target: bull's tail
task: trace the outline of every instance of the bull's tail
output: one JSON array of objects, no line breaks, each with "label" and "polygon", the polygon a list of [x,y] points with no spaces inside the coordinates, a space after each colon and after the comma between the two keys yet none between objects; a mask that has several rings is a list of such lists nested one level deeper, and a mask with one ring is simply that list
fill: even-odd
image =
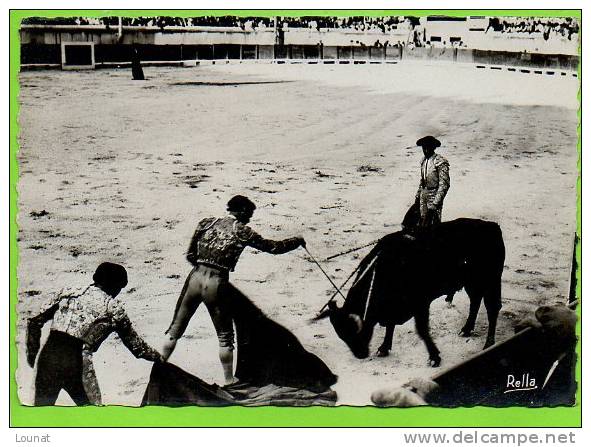
[{"label": "bull's tail", "polygon": [[502,275],[504,267],[505,253],[506,252],[501,229],[499,225],[495,223],[491,232],[491,236],[488,240],[490,245],[488,248],[489,261],[485,268],[489,270],[488,282],[484,294],[484,304],[487,312],[488,320],[488,332],[486,342],[484,347],[487,348],[495,343],[495,336],[498,316],[502,305]]},{"label": "bull's tail", "polygon": [[506,254],[506,250],[502,233],[500,226],[496,223],[490,223],[494,226],[491,232],[492,235],[489,240],[490,245],[489,250],[490,259],[494,274],[498,277],[499,281],[500,281],[504,268],[504,263]]}]

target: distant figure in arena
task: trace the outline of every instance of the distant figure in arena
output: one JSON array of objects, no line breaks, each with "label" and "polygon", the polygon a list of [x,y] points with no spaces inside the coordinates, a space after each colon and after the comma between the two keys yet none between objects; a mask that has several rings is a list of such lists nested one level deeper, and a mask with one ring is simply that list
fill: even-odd
[{"label": "distant figure in arena", "polygon": [[132,51],[132,74],[133,80],[145,80],[140,58],[138,50],[136,46],[133,46]]},{"label": "distant figure in arena", "polygon": [[116,332],[124,344],[136,357],[152,361],[164,361],[159,353],[150,347],[134,330],[120,300],[116,298],[122,288],[127,285],[127,271],[120,265],[106,262],[99,265],[93,276],[94,283],[81,290],[63,290],[53,299],[46,304],[39,315],[29,319],[27,329],[27,361],[32,368],[40,346],[41,329],[47,321],[53,320],[48,338],[39,355],[35,385],[34,405],[39,406],[55,404],[61,389],[66,390],[77,405],[101,405],[101,396],[92,361],[92,355],[112,332]]},{"label": "distant figure in arena", "polygon": [[177,303],[172,322],[165,334],[167,334],[163,349],[163,358],[168,359],[175,347],[178,339],[183,335],[190,320],[201,303],[205,303],[215,328],[219,342],[219,356],[223,369],[226,384],[234,383],[233,362],[234,336],[232,313],[232,304],[223,290],[229,285],[229,272],[233,271],[244,248],[248,246],[272,254],[284,254],[306,244],[302,237],[295,237],[279,241],[266,240],[247,226],[256,208],[255,204],[245,197],[239,195],[232,198],[227,204],[228,216],[220,218],[207,218],[200,221],[190,243],[186,258],[194,267],[187,278]]}]

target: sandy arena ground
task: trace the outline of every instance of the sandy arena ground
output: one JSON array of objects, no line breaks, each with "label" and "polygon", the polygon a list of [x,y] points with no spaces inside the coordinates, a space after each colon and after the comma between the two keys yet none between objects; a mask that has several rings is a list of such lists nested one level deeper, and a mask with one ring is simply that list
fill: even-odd
[{"label": "sandy arena ground", "polygon": [[[497,341],[511,336],[513,322],[542,304],[566,300],[575,227],[577,162],[577,78],[478,70],[470,65],[401,63],[397,65],[316,66],[247,64],[189,68],[145,68],[146,82],[132,81],[129,69],[79,72],[43,71],[21,73],[19,219],[19,394],[24,404],[31,404],[34,371],[26,365],[23,347],[23,319],[35,313],[44,300],[64,286],[87,285],[97,264],[107,259],[125,264],[131,281],[121,295],[138,332],[159,349],[185,277],[191,269],[183,256],[195,226],[201,218],[224,213],[226,201],[234,194],[246,194],[259,205],[251,226],[269,239],[303,235],[318,260],[396,230],[417,189],[421,151],[413,145],[417,138],[431,133],[444,141],[440,153],[450,160],[452,185],[444,205],[444,220],[465,216],[497,221],[503,229],[507,252]],[[266,314],[291,330],[307,348],[325,361],[340,378],[336,388],[340,404],[367,405],[372,390],[404,383],[408,378],[433,374],[435,370],[427,366],[427,353],[411,322],[396,328],[393,353],[387,358],[355,359],[327,321],[308,323],[332,293],[331,286],[301,249],[278,257],[246,249],[232,279]],[[138,405],[143,394],[152,364],[135,358],[112,335],[95,355],[95,365],[105,404]],[[447,367],[481,350],[487,325],[483,308],[472,339],[456,336],[467,314],[468,297],[461,291],[450,309],[441,298],[432,304],[431,330]],[[202,305],[170,360],[209,382],[222,382],[215,334],[207,312]],[[338,283],[343,282],[369,248],[322,264]],[[371,345],[374,353],[384,333],[379,327]],[[63,392],[58,403],[72,403]]]}]

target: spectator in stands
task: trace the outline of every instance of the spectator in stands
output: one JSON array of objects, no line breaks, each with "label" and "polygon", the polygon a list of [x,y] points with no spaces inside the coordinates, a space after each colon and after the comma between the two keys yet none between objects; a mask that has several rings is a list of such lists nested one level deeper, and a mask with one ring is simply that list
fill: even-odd
[{"label": "spectator in stands", "polygon": [[[170,26],[189,27],[228,27],[251,31],[275,26],[286,31],[292,28],[304,28],[317,31],[323,30],[342,29],[364,33],[379,33],[386,34],[408,30],[411,35],[413,45],[418,47],[423,45],[426,40],[420,28],[420,18],[409,16],[367,17],[360,16],[346,17],[278,17],[275,24],[275,18],[263,17],[207,16],[186,18],[162,17],[147,17],[123,18],[122,25],[127,26],[156,26],[162,30]],[[529,34],[537,34],[546,41],[557,38],[572,40],[572,36],[579,33],[579,22],[570,18],[501,17],[490,17],[485,32]],[[108,29],[118,25],[119,17],[86,18],[82,17],[60,18],[48,18],[32,17],[23,19],[23,24],[86,25],[103,25]]]}]

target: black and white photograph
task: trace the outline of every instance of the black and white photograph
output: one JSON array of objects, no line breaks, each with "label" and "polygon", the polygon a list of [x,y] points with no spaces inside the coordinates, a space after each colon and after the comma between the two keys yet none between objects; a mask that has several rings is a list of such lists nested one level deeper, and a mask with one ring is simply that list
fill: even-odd
[{"label": "black and white photograph", "polygon": [[295,10],[272,15],[252,10],[250,16],[180,10],[178,16],[148,15],[28,16],[21,21],[18,111],[18,303],[17,307],[18,399],[23,406],[207,406],[550,407],[575,405],[577,356],[577,207],[581,22],[576,14],[426,15],[304,15]]}]

